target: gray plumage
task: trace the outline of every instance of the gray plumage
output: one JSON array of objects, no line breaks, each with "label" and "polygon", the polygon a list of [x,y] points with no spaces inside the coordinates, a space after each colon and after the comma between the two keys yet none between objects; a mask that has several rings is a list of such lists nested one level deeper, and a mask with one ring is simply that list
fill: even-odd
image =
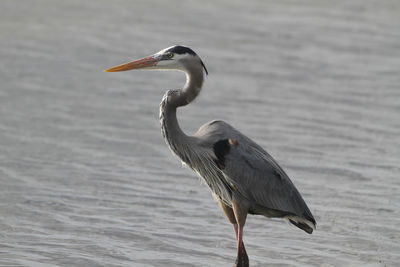
[{"label": "gray plumage", "polygon": [[[277,163],[263,148],[228,124],[222,121],[213,121],[202,126],[195,135],[202,143],[208,145],[219,140],[232,139],[237,140],[237,146],[231,145],[229,152],[225,157],[224,167],[221,171],[225,179],[224,186],[226,182],[231,185],[230,189],[232,194],[232,188],[238,188],[233,192],[249,202],[249,212],[253,214],[260,214],[269,217],[283,217],[289,215],[293,215],[311,221],[315,226],[315,221],[311,213],[300,194],[287,175]],[[215,169],[215,165],[209,167]],[[307,230],[312,232],[312,228]]]},{"label": "gray plumage", "polygon": [[[315,220],[300,194],[287,175],[278,164],[263,148],[228,124],[222,121],[213,121],[205,124],[192,136],[185,135],[179,126],[176,114],[176,109],[191,102],[200,92],[204,77],[202,64],[192,64],[200,60],[197,55],[188,55],[188,58],[181,58],[187,75],[187,82],[182,90],[168,90],[160,103],[160,121],[163,135],[171,150],[188,166],[202,177],[214,195],[231,207],[232,193],[237,194],[241,198],[249,202],[249,213],[259,214],[269,217],[283,217],[291,215],[307,220],[315,226]],[[234,139],[238,141],[238,146],[232,148],[226,156],[225,167],[222,171],[216,162],[217,159],[212,146],[217,142],[225,139]],[[306,232],[312,232],[312,226],[304,226]],[[233,190],[233,184],[237,191]]]},{"label": "gray plumage", "polygon": [[170,149],[188,166],[202,178],[219,201],[226,215],[233,225],[238,243],[238,255],[236,266],[248,266],[248,259],[242,239],[244,225],[247,213],[263,215],[267,217],[282,217],[308,233],[312,233],[316,223],[312,214],[298,191],[287,175],[273,158],[261,147],[253,141],[225,122],[216,120],[205,124],[192,136],[188,136],[181,130],[176,115],[177,108],[191,103],[200,93],[204,79],[205,65],[194,51],[187,47],[181,46],[171,46],[149,57],[117,66],[106,71],[120,71],[132,69],[156,69],[179,70],[186,73],[187,80],[183,89],[167,91],[160,104],[160,121],[163,136]]}]

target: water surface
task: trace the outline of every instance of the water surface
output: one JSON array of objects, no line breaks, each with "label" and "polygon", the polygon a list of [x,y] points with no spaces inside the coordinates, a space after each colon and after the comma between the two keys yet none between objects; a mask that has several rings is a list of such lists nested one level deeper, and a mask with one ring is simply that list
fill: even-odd
[{"label": "water surface", "polygon": [[210,72],[201,95],[194,103],[178,112],[184,131],[193,134],[201,124],[216,118],[225,120],[266,148],[285,169],[302,194],[318,222],[317,230],[310,236],[282,221],[250,216],[245,227],[245,242],[253,266],[394,266],[400,262],[400,166],[400,5],[398,1],[134,1],[49,1],[20,1],[2,0],[0,8],[0,266],[233,266],[236,246],[233,231],[205,185],[170,153],[161,136],[158,119],[158,104],[165,90],[183,86],[184,75],[172,72],[144,72],[102,73],[103,69],[150,54],[174,44],[185,44],[193,48],[202,58]]}]

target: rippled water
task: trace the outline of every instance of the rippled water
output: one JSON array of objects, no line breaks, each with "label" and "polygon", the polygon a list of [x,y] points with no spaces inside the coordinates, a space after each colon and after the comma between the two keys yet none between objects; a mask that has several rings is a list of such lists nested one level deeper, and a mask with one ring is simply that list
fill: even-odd
[{"label": "rippled water", "polygon": [[285,169],[303,195],[318,222],[317,231],[308,235],[282,221],[250,216],[245,227],[245,241],[252,266],[394,266],[400,261],[400,87],[400,5],[398,1],[153,1],[20,1],[2,0],[0,8],[0,266],[231,266],[234,262],[236,246],[232,229],[205,185],[190,171],[182,167],[163,142],[158,123],[158,104],[164,91],[181,86],[184,81],[182,74],[170,72],[148,72],[102,73],[105,68],[152,53],[176,43],[183,43],[193,48],[202,58],[210,72],[203,91],[196,102],[180,111],[179,117],[185,132],[194,133],[203,122],[217,118],[227,121],[265,147]]}]

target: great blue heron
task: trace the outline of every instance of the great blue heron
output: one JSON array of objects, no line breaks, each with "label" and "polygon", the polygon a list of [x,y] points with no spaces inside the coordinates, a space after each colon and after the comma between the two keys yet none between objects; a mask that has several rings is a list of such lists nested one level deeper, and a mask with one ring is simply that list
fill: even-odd
[{"label": "great blue heron", "polygon": [[248,213],[267,216],[284,218],[294,225],[310,234],[315,228],[316,223],[312,214],[298,191],[287,175],[274,159],[261,147],[253,141],[225,122],[217,120],[206,123],[192,136],[186,135],[179,126],[176,114],[177,108],[191,103],[200,92],[203,84],[204,74],[208,74],[206,67],[198,55],[188,47],[177,45],[162,50],[150,56],[108,69],[106,72],[114,72],[135,69],[157,69],[182,71],[186,73],[186,83],[182,90],[167,90],[160,104],[160,120],[163,136],[170,149],[188,166],[201,177],[202,177],[215,196],[228,219],[233,225],[237,241],[237,253],[236,266],[248,266],[249,262],[243,241],[243,229]]}]

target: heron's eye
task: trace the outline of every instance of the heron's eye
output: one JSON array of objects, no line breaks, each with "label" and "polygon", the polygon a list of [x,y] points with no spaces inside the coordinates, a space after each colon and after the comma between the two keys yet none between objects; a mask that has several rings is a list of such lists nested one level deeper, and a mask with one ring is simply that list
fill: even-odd
[{"label": "heron's eye", "polygon": [[175,55],[171,52],[170,51],[167,55],[168,58],[173,58],[174,56]]}]

